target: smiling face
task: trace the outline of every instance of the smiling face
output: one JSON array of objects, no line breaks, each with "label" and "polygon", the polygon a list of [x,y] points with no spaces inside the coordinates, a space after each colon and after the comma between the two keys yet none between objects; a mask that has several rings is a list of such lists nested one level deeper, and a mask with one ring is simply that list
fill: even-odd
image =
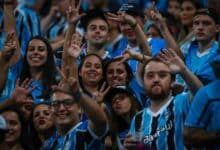
[{"label": "smiling face", "polygon": [[89,44],[99,47],[104,46],[107,42],[109,34],[108,35],[109,29],[108,24],[104,20],[97,18],[98,19],[91,20],[88,25],[87,27],[87,31],[85,33],[85,37]]},{"label": "smiling face", "polygon": [[79,72],[79,76],[81,77],[83,85],[98,85],[101,80],[103,77],[103,72],[102,63],[100,59],[96,56],[95,55],[91,55],[91,56],[86,57],[81,68]]},{"label": "smiling face", "polygon": [[28,47],[27,54],[26,58],[28,63],[30,67],[34,67],[34,68],[36,67],[38,67],[36,68],[41,67],[46,63],[48,54],[47,48],[45,43],[42,41],[38,39],[34,39],[30,41]]},{"label": "smiling face", "polygon": [[54,119],[54,123],[59,130],[63,130],[67,131],[73,127],[73,126],[79,122],[79,105],[76,103],[71,95],[61,92],[55,92],[52,97],[52,105],[51,103],[52,116]]},{"label": "smiling face", "polygon": [[41,104],[37,106],[36,106],[33,112],[33,123],[35,128],[37,132],[44,132],[51,129],[53,126],[53,122],[51,110],[50,106],[45,104]]},{"label": "smiling face", "polygon": [[21,135],[21,123],[19,119],[18,114],[16,112],[12,111],[8,110],[10,111],[6,111],[2,113],[2,114],[5,119],[7,123],[8,132],[5,135],[5,140],[4,142],[11,144],[16,143],[19,139]]}]

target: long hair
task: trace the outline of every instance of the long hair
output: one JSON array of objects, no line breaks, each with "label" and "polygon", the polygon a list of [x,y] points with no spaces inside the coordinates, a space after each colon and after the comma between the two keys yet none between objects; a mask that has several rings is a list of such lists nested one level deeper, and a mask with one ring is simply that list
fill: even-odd
[{"label": "long hair", "polygon": [[56,68],[55,64],[54,57],[51,45],[50,44],[46,39],[40,36],[34,36],[28,43],[28,45],[26,51],[25,57],[22,70],[21,77],[20,75],[21,82],[25,80],[26,78],[30,78],[31,79],[30,67],[28,63],[26,58],[27,56],[27,51],[30,41],[34,40],[35,39],[40,40],[44,43],[45,43],[47,51],[47,59],[45,63],[42,68],[43,73],[42,78],[42,82],[44,91],[43,91],[42,95],[46,95],[50,94],[51,90],[51,85],[55,84],[56,82],[55,83],[56,72]]},{"label": "long hair", "polygon": [[[78,67],[78,73],[80,72],[85,62],[88,57],[93,56],[97,57],[100,61],[102,66],[103,73],[104,75],[104,67],[102,58],[96,54],[92,53],[90,54],[89,54],[84,57],[83,58],[81,62]],[[79,80],[80,86],[85,93],[89,95],[93,94],[88,91],[86,91],[85,87],[84,87],[82,79],[80,75],[78,74],[78,78]],[[99,86],[100,87],[103,82],[103,78],[101,81],[100,79]],[[102,76],[104,77],[103,74]]]}]

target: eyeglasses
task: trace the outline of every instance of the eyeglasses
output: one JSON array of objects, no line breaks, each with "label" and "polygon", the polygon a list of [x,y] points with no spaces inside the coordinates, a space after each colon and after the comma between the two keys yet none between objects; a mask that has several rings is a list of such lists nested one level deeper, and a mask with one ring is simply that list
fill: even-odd
[{"label": "eyeglasses", "polygon": [[60,101],[62,100],[54,100],[51,102],[51,106],[55,108],[56,109],[58,109],[61,105],[62,103],[65,108],[70,108],[73,104],[77,103],[72,99],[63,99],[65,100]]}]

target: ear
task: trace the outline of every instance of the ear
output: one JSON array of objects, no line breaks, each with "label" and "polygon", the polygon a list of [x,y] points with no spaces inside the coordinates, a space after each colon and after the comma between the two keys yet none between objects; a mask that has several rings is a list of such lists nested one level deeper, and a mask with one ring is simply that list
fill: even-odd
[{"label": "ear", "polygon": [[216,33],[219,33],[220,29],[220,24],[217,24],[216,27]]}]

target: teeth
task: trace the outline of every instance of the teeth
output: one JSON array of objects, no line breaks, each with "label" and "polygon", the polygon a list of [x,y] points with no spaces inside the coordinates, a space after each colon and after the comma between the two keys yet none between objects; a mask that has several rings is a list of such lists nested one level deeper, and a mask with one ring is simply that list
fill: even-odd
[{"label": "teeth", "polygon": [[34,58],[30,58],[34,61],[39,61],[41,59],[37,57],[32,57]]}]

